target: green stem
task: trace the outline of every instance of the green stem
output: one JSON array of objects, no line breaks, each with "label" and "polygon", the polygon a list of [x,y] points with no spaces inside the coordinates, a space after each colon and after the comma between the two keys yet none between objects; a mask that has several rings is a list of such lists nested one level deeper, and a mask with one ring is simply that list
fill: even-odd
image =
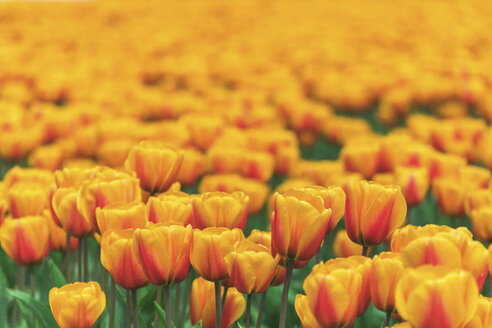
[{"label": "green stem", "polygon": [[116,301],[115,297],[116,291],[115,281],[113,277],[110,277],[110,305],[109,312],[109,328],[114,328],[115,314],[115,305]]},{"label": "green stem", "polygon": [[217,281],[219,282],[215,282],[215,293],[216,313],[216,318],[215,327],[217,328],[221,328],[221,307],[222,309],[221,302],[221,281]]},{"label": "green stem", "polygon": [[249,328],[250,326],[250,316],[251,308],[252,294],[248,294],[247,297],[246,317],[246,328]]},{"label": "green stem", "polygon": [[266,298],[267,293],[267,289],[262,295],[260,303],[259,311],[258,314],[256,327],[259,328],[261,328],[261,324],[262,320],[263,310]]},{"label": "green stem", "polygon": [[181,328],[182,327],[183,319],[186,313],[189,301],[190,294],[191,290],[191,283],[193,279],[193,271],[190,271],[187,276],[186,278],[185,285],[185,290],[183,306],[182,306],[179,319],[179,326],[177,327]]},{"label": "green stem", "polygon": [[138,312],[138,308],[137,293],[137,289],[133,289],[132,292],[132,298],[133,316],[133,321],[134,325],[133,326],[134,328],[138,328],[139,327]]},{"label": "green stem", "polygon": [[391,318],[391,312],[387,312],[386,315],[385,324],[384,322],[384,327],[388,327],[390,326]]},{"label": "green stem", "polygon": [[[158,305],[161,305],[161,301],[162,289],[164,287],[160,286],[157,286],[157,289],[156,300],[155,300]],[[158,328],[159,318],[158,312],[156,308],[154,316],[154,321],[153,328]]]},{"label": "green stem", "polygon": [[70,275],[70,235],[67,233],[66,247],[65,252],[64,267],[66,282],[69,283],[70,283],[71,280]]},{"label": "green stem", "polygon": [[315,264],[318,264],[321,260],[321,248],[317,251],[315,259]]},{"label": "green stem", "polygon": [[84,258],[83,256],[84,262],[84,282],[88,282],[89,275],[88,274],[88,240],[89,239],[85,238],[83,240],[83,248]]},{"label": "green stem", "polygon": [[224,308],[228,292],[229,288],[228,286],[224,286],[224,288],[221,299],[221,311]]},{"label": "green stem", "polygon": [[[34,271],[34,267],[32,266],[29,267],[30,286],[30,295],[34,300],[35,296],[35,286]],[[34,312],[32,314],[32,326],[35,327],[36,327]]]},{"label": "green stem", "polygon": [[177,284],[176,287],[175,293],[174,308],[173,321],[175,326],[178,327],[178,321],[180,306],[180,296],[181,292],[180,289],[181,284]]},{"label": "green stem", "polygon": [[283,292],[279,322],[279,328],[285,328],[287,310],[288,298],[289,291],[291,278],[294,266],[294,260],[288,259],[287,262],[286,269],[286,273]]},{"label": "green stem", "polygon": [[82,280],[82,248],[83,248],[81,244],[83,243],[83,239],[81,238],[79,238],[79,244],[77,249],[78,275],[78,281],[81,282]]},{"label": "green stem", "polygon": [[362,252],[362,256],[363,256],[367,257],[368,251],[369,248],[367,246],[363,246]]},{"label": "green stem", "polygon": [[164,286],[164,300],[165,304],[166,320],[166,326],[167,328],[171,328],[171,313],[170,306],[169,289],[169,285],[165,285],[167,286]]},{"label": "green stem", "polygon": [[131,326],[131,318],[132,320],[131,313],[132,307],[131,292],[132,291],[128,290],[126,292],[126,328],[130,328]]}]

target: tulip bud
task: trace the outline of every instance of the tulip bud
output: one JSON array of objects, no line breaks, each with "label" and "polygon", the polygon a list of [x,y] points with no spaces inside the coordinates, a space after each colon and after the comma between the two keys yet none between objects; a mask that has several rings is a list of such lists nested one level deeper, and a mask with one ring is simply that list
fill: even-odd
[{"label": "tulip bud", "polygon": [[332,220],[332,210],[325,208],[323,199],[318,190],[300,188],[289,191],[284,194],[276,194],[274,202],[274,209],[271,226],[272,234],[272,252],[274,255],[279,254],[288,259],[296,261],[307,261],[318,251],[328,228],[333,225]]},{"label": "tulip bud", "polygon": [[298,315],[302,325],[302,327],[309,328],[323,328],[316,319],[309,306],[309,301],[306,295],[297,294],[295,300],[295,308],[297,315]]},{"label": "tulip bud", "polygon": [[97,282],[89,282],[87,283],[79,282],[71,284],[64,285],[60,288],[52,288],[49,293],[49,304],[54,317],[60,328],[70,328],[74,327],[81,328],[91,328],[103,311],[106,305],[106,298],[104,293]]},{"label": "tulip bud", "polygon": [[233,248],[234,244],[238,241],[244,240],[244,235],[240,229],[229,229],[220,227],[218,228],[207,228],[203,230],[198,230],[194,232],[190,257],[191,263],[194,268],[201,276],[210,281],[220,281],[229,277],[228,268],[224,258]]},{"label": "tulip bud", "polygon": [[345,222],[347,233],[351,240],[366,247],[379,244],[385,240],[395,229],[403,225],[405,221],[407,209],[406,203],[400,187],[391,185],[384,186],[362,180],[363,181],[352,182],[346,185],[344,189],[347,196],[346,201]]},{"label": "tulip bud", "polygon": [[194,218],[192,204],[193,195],[191,196],[182,192],[168,192],[161,194],[157,197],[150,197],[146,205],[146,211],[150,222],[155,222],[153,223],[173,221],[180,222],[184,225],[190,224],[194,225]]},{"label": "tulip bud", "polygon": [[[200,277],[193,281],[191,289],[190,302],[190,314],[191,324],[194,325],[201,321],[202,327],[205,328],[215,328],[216,311],[214,284]],[[222,310],[221,327],[225,328],[229,327],[241,317],[245,309],[246,303],[244,297],[234,288],[229,288],[224,302],[224,306]]]},{"label": "tulip bud", "polygon": [[136,229],[133,236],[133,251],[136,257],[151,284],[158,285],[166,285],[179,283],[185,279],[188,273],[190,262],[190,253],[193,233],[190,224],[186,227],[170,222],[156,224],[148,223],[144,229]]},{"label": "tulip bud", "polygon": [[427,194],[429,187],[429,176],[427,168],[403,167],[400,166],[396,168],[395,175],[395,184],[400,186],[408,206],[413,206],[421,203],[425,198]]},{"label": "tulip bud", "polygon": [[475,189],[469,191],[466,196],[464,204],[466,216],[470,217],[473,210],[481,208],[483,206],[492,206],[492,192],[488,189]]},{"label": "tulip bud", "polygon": [[336,257],[349,257],[354,255],[358,255],[362,254],[363,247],[359,244],[355,243],[350,239],[345,230],[339,230],[336,235],[335,239],[333,243],[333,250]]},{"label": "tulip bud", "polygon": [[13,217],[16,218],[27,216],[33,216],[42,214],[43,210],[48,208],[48,194],[47,189],[42,188],[40,185],[29,183],[17,183],[8,190],[8,200],[10,212]]},{"label": "tulip bud", "polygon": [[477,309],[479,296],[477,284],[471,274],[462,270],[453,270],[451,271],[447,268],[439,266],[423,266],[418,268],[405,271],[397,284],[395,292],[395,302],[398,313],[414,327],[433,327],[437,328],[458,327],[462,327],[472,319]]},{"label": "tulip bud", "polygon": [[147,284],[147,278],[139,262],[133,252],[133,239],[134,229],[127,229],[125,230],[116,231],[110,230],[102,235],[101,244],[101,263],[110,273],[117,284],[126,289],[134,289],[142,287]]},{"label": "tulip bud", "polygon": [[344,146],[340,155],[347,171],[356,172],[361,173],[366,178],[370,178],[377,172],[379,165],[379,160],[380,146],[377,142],[365,143],[353,142]]},{"label": "tulip bud", "polygon": [[243,229],[246,221],[247,213],[247,205],[250,199],[242,192],[234,192],[230,194],[221,192],[211,192],[202,194],[198,197],[193,199],[192,203],[196,226],[201,229],[209,227],[225,227],[231,229],[236,228]]},{"label": "tulip bud", "polygon": [[175,180],[180,168],[183,158],[183,153],[162,143],[154,141],[144,141],[132,148],[125,163],[126,167],[136,172],[137,176],[140,181],[140,186],[145,190],[151,193],[166,191],[172,184]]},{"label": "tulip bud", "polygon": [[65,231],[78,238],[82,238],[90,235],[93,231],[92,227],[80,213],[77,207],[77,199],[78,193],[75,188],[60,188],[54,192],[52,199],[52,207],[55,214]]},{"label": "tulip bud", "polygon": [[403,262],[399,253],[383,252],[373,258],[370,276],[370,281],[371,299],[376,308],[384,312],[389,313],[394,312],[394,296],[396,285],[404,270]]},{"label": "tulip bud", "polygon": [[39,263],[48,255],[49,249],[49,225],[48,218],[41,216],[29,216],[16,219],[6,219],[0,229],[0,242],[3,249],[18,265],[31,265]]},{"label": "tulip bud", "polygon": [[477,239],[481,240],[482,242],[490,244],[492,241],[492,206],[480,207],[482,208],[474,209],[471,213],[471,217],[472,228],[473,232]]},{"label": "tulip bud", "polygon": [[242,293],[248,294],[265,292],[270,285],[275,276],[275,272],[280,259],[278,256],[274,259],[266,246],[259,245],[247,240],[236,242],[232,251],[226,255],[225,260],[227,264],[230,277],[229,279],[236,288]]},{"label": "tulip bud", "polygon": [[98,227],[101,234],[108,230],[122,230],[131,228],[135,229],[144,227],[147,222],[147,218],[145,206],[141,201],[134,201],[129,203],[123,202],[118,202],[112,203],[102,208],[96,208],[96,215]]},{"label": "tulip bud", "polygon": [[457,179],[450,177],[444,177],[442,178],[436,178],[433,182],[432,188],[433,194],[435,198],[442,213],[451,216],[464,216],[464,203],[467,192],[466,188]]},{"label": "tulip bud", "polygon": [[[51,215],[48,214],[46,209],[44,215],[47,219],[49,223],[50,235],[49,241],[49,245],[50,250],[61,251],[66,249],[67,237],[67,232],[62,228],[55,223]],[[76,238],[70,237],[70,248],[73,252],[78,246],[78,239]]]},{"label": "tulip bud", "polygon": [[200,176],[204,173],[205,169],[205,156],[200,152],[194,149],[190,148],[191,149],[185,149],[183,155],[183,160],[180,168],[177,175],[176,179],[184,185],[188,186],[194,184]]}]

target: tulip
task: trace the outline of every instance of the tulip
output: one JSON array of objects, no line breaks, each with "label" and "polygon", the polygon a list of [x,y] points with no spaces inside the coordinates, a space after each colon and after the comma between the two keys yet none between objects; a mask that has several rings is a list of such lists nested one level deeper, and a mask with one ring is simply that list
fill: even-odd
[{"label": "tulip", "polygon": [[455,155],[445,154],[438,152],[433,152],[429,167],[429,172],[431,181],[439,177],[458,177],[460,170],[466,166],[466,159]]},{"label": "tulip", "polygon": [[425,198],[427,194],[429,186],[429,179],[428,170],[425,168],[418,168],[402,167],[400,166],[396,168],[395,175],[395,184],[399,185],[402,189],[402,191],[408,206],[413,206],[418,204],[422,202]]},{"label": "tulip", "polygon": [[474,235],[480,240],[485,243],[491,244],[492,240],[492,206],[487,206],[485,207],[481,207],[477,209],[472,210],[470,218],[471,218],[472,228]]},{"label": "tulip", "polygon": [[[194,325],[201,321],[203,328],[211,328],[216,327],[216,305],[214,297],[214,284],[200,277],[194,280],[191,287],[190,306],[190,314],[191,324]],[[243,295],[234,288],[229,288],[225,300],[221,318],[221,326],[219,327],[225,328],[229,327],[240,318],[245,308],[245,301]]]},{"label": "tulip", "polygon": [[191,149],[185,149],[183,155],[183,160],[180,168],[175,179],[180,182],[184,185],[193,185],[197,180],[205,171],[205,156],[200,152],[194,149],[190,148]]},{"label": "tulip", "polygon": [[147,202],[146,209],[149,221],[155,223],[162,222],[175,221],[180,222],[184,225],[190,224],[194,225],[194,218],[192,204],[192,196],[189,195],[182,192],[168,192],[161,194],[157,197],[150,197]]},{"label": "tulip", "polygon": [[191,138],[195,146],[201,150],[205,150],[209,148],[219,136],[223,133],[224,129],[224,122],[222,118],[217,116],[189,114],[185,116],[180,117],[181,122],[185,123]]},{"label": "tulip", "polygon": [[384,186],[362,180],[363,181],[351,182],[344,187],[347,196],[346,201],[345,222],[347,233],[351,240],[366,247],[379,244],[385,240],[395,229],[403,225],[405,221],[407,208],[405,200],[399,186]]},{"label": "tulip", "polygon": [[[50,233],[50,238],[49,246],[50,250],[54,250],[58,251],[65,250],[67,245],[67,232],[56,224],[53,219],[52,216],[47,213],[46,212],[44,216],[48,218],[47,219],[49,223]],[[76,238],[70,237],[69,242],[70,249],[73,251],[78,247],[78,239]]]},{"label": "tulip", "polygon": [[472,210],[478,209],[483,206],[492,206],[492,192],[488,189],[475,189],[469,191],[466,196],[464,204],[466,216],[471,217]]},{"label": "tulip", "polygon": [[133,239],[134,229],[128,229],[117,231],[110,230],[102,235],[101,244],[101,263],[111,274],[117,284],[126,289],[136,289],[145,286],[147,283],[147,278],[138,260],[133,253]]},{"label": "tulip", "polygon": [[201,276],[210,281],[220,281],[229,277],[228,267],[224,258],[233,248],[235,243],[244,239],[244,235],[240,229],[228,229],[223,227],[215,228],[211,227],[200,231],[198,230],[194,232],[190,257],[191,263],[194,268]]},{"label": "tulip", "polygon": [[221,192],[211,192],[202,194],[198,197],[193,199],[193,209],[196,227],[203,229],[207,227],[225,227],[231,229],[236,228],[243,229],[246,222],[247,212],[247,206],[249,199],[243,192],[234,192],[230,194]]},{"label": "tulip", "polygon": [[309,306],[309,301],[306,295],[297,294],[295,300],[295,310],[298,315],[302,325],[302,327],[307,328],[323,328],[316,319]]},{"label": "tulip", "polygon": [[12,187],[18,183],[30,183],[34,184],[39,185],[43,188],[47,188],[54,182],[53,173],[49,171],[40,169],[30,168],[22,168],[18,166],[14,166],[13,168],[8,171],[5,175],[3,182],[4,185],[7,189]]},{"label": "tulip", "polygon": [[235,287],[242,293],[248,294],[265,292],[273,280],[280,257],[273,258],[267,247],[246,240],[235,243],[233,250],[225,257],[228,268],[230,279]]},{"label": "tulip", "polygon": [[103,208],[96,208],[96,215],[98,227],[101,234],[108,230],[122,230],[131,228],[135,229],[144,227],[147,221],[146,209],[144,204],[140,200],[128,203],[122,202],[115,202],[108,205]]},{"label": "tulip", "polygon": [[336,257],[349,257],[355,255],[359,255],[362,253],[363,247],[360,245],[352,241],[345,230],[339,230],[336,235],[333,244],[333,250]]},{"label": "tulip", "polygon": [[136,142],[134,140],[119,139],[107,141],[102,144],[98,147],[97,154],[100,163],[106,165],[110,167],[117,168],[123,166],[126,160],[131,149],[135,146]]},{"label": "tulip", "polygon": [[141,200],[142,195],[138,180],[130,176],[126,176],[107,176],[102,179],[89,180],[82,183],[82,185],[77,196],[77,207],[80,213],[91,225],[96,232],[99,232],[96,215],[95,213],[97,208],[103,208],[110,203],[119,202],[129,202]]},{"label": "tulip", "polygon": [[104,293],[97,282],[90,282],[86,283],[80,282],[65,285],[60,288],[52,288],[49,293],[49,304],[56,321],[61,328],[91,328],[103,311],[106,305],[106,298]]},{"label": "tulip", "polygon": [[479,292],[475,280],[470,273],[459,269],[451,271],[447,268],[439,266],[423,266],[418,268],[405,271],[397,284],[395,292],[395,302],[398,313],[414,327],[431,327],[435,328],[462,327],[472,319],[477,309],[479,296]]},{"label": "tulip", "polygon": [[190,264],[190,254],[193,233],[190,225],[184,227],[176,223],[169,222],[156,224],[148,223],[144,228],[135,230],[133,238],[133,252],[150,282],[155,285],[166,285],[179,283],[186,278]]},{"label": "tulip", "polygon": [[48,196],[47,189],[45,189],[40,185],[28,183],[17,183],[8,190],[8,200],[10,212],[13,217],[16,218],[27,216],[33,216],[42,214],[43,210],[48,208]]},{"label": "tulip", "polygon": [[384,312],[391,314],[394,310],[394,296],[396,285],[404,270],[404,266],[400,254],[388,252],[383,252],[373,258],[370,276],[370,282],[371,298],[375,307]]},{"label": "tulip", "polygon": [[363,143],[354,142],[344,146],[340,155],[347,171],[356,172],[361,173],[366,178],[370,178],[377,172],[379,165],[379,160],[380,146],[377,142]]},{"label": "tulip", "polygon": [[[309,309],[321,327],[346,327],[351,325],[355,319],[357,314],[357,306],[358,298],[361,292],[362,284],[362,276],[358,271],[351,269],[337,269],[328,274],[322,274],[320,273],[312,275],[305,279],[303,286],[304,288]],[[296,308],[302,308],[303,303],[299,303]],[[302,302],[302,298],[298,298],[296,302]]]},{"label": "tulip", "polygon": [[478,303],[477,311],[471,320],[464,328],[484,328],[492,326],[492,298],[484,297],[485,296],[480,296]]},{"label": "tulip", "polygon": [[61,188],[56,190],[52,199],[52,207],[55,214],[65,231],[78,238],[82,238],[90,235],[94,231],[92,227],[80,213],[77,207],[77,201],[78,193],[75,188]]},{"label": "tulip", "polygon": [[491,173],[488,169],[475,166],[471,165],[467,165],[469,166],[462,167],[459,172],[459,177],[461,181],[468,184],[470,189],[487,188],[491,180]]},{"label": "tulip", "polygon": [[18,265],[31,265],[40,263],[48,254],[49,250],[49,223],[47,218],[43,216],[29,216],[16,219],[6,219],[0,229],[0,242],[3,249]]},{"label": "tulip", "polygon": [[152,194],[156,192],[163,192],[167,190],[175,180],[180,168],[183,158],[183,153],[173,148],[156,141],[144,141],[132,148],[125,163],[126,167],[134,171],[139,179],[141,187]]},{"label": "tulip", "polygon": [[[342,175],[346,174],[344,166],[342,162],[338,160],[336,161],[329,160],[315,161],[303,160],[298,162],[296,166],[294,166],[290,175],[293,178],[297,178],[290,181],[288,180],[282,184],[282,187],[279,186],[277,191],[280,192],[297,187],[301,187],[313,185],[328,185],[332,184],[339,185],[331,180],[333,180]],[[303,185],[305,180],[312,181],[308,184]]]},{"label": "tulip", "polygon": [[468,229],[462,227],[455,229],[445,225],[441,226],[432,224],[428,224],[424,226],[405,225],[405,227],[395,230],[391,237],[390,246],[390,250],[393,252],[399,252],[407,245],[412,241],[420,237],[431,237],[439,233],[444,232],[454,232],[462,235],[467,238],[472,238],[472,235]]},{"label": "tulip", "polygon": [[438,178],[434,180],[432,187],[433,194],[436,199],[438,205],[440,210],[445,214],[451,216],[455,216],[459,217],[465,214],[464,202],[466,197],[467,191],[461,182],[454,178],[449,177],[445,178]]}]

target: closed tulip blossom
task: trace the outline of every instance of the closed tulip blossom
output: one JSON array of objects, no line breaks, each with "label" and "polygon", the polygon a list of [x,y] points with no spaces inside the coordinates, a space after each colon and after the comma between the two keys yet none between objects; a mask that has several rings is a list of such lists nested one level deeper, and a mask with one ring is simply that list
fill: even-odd
[{"label": "closed tulip blossom", "polygon": [[402,189],[402,192],[404,196],[408,206],[414,206],[420,204],[425,198],[427,194],[429,187],[429,174],[427,168],[421,167],[402,167],[400,166],[396,168],[395,175],[395,184],[399,185]]},{"label": "closed tulip blossom", "polygon": [[333,251],[337,257],[349,257],[355,255],[360,255],[364,247],[359,244],[355,243],[351,240],[347,234],[346,230],[339,230],[336,235],[333,244]]},{"label": "closed tulip blossom", "polygon": [[[201,322],[203,328],[212,328],[216,327],[216,305],[214,295],[214,284],[200,277],[193,281],[191,289],[190,304],[190,316],[191,324],[194,325]],[[240,318],[244,311],[246,303],[244,297],[234,288],[229,288],[225,300],[221,315],[221,326],[219,327],[225,328],[229,327]]]},{"label": "closed tulip blossom", "polygon": [[0,229],[0,242],[3,249],[18,265],[31,265],[40,263],[48,254],[49,250],[49,234],[50,234],[48,218],[41,216],[29,216],[16,219],[6,219]]},{"label": "closed tulip blossom", "polygon": [[33,215],[40,215],[49,206],[48,197],[48,189],[43,188],[41,185],[29,183],[18,183],[8,190],[7,196],[10,212],[12,217],[16,218]]},{"label": "closed tulip blossom", "polygon": [[372,263],[370,277],[370,281],[371,299],[376,308],[390,315],[394,310],[394,296],[396,285],[404,270],[404,266],[399,253],[383,252],[373,258]]},{"label": "closed tulip blossom", "polygon": [[82,238],[92,234],[94,230],[92,225],[82,216],[77,207],[77,201],[78,193],[76,189],[71,187],[69,188],[60,188],[55,191],[52,198],[52,209],[64,229],[70,234],[78,238]]},{"label": "closed tulip blossom", "polygon": [[164,192],[174,183],[178,174],[183,158],[183,152],[159,142],[155,141],[144,141],[132,148],[125,163],[126,167],[134,171],[139,179],[141,187],[152,194],[156,192]]},{"label": "closed tulip blossom", "polygon": [[60,328],[91,328],[104,310],[106,305],[106,298],[104,293],[97,282],[90,282],[86,283],[80,282],[65,285],[60,288],[51,288],[49,295],[49,304],[54,317]]},{"label": "closed tulip blossom", "polygon": [[101,234],[108,230],[122,230],[130,228],[143,228],[148,221],[146,213],[145,204],[140,201],[128,202],[130,203],[122,202],[116,202],[108,205],[103,208],[96,208],[96,217],[99,230]]},{"label": "closed tulip blossom", "polygon": [[469,191],[466,196],[464,204],[466,216],[471,217],[472,210],[478,209],[484,207],[492,206],[492,191],[488,189],[475,189]]},{"label": "closed tulip blossom", "polygon": [[210,192],[199,195],[201,197],[194,198],[192,202],[195,222],[196,227],[202,229],[209,227],[225,227],[231,229],[236,228],[243,229],[246,222],[247,214],[247,205],[249,201],[249,197],[242,192],[234,192],[230,194],[222,192]]},{"label": "closed tulip blossom", "polygon": [[190,225],[185,227],[176,222],[168,222],[166,223],[148,223],[144,228],[135,230],[133,237],[133,251],[136,257],[147,277],[150,283],[157,285],[166,285],[179,283],[184,280],[187,275],[190,264],[190,253],[192,242],[193,231]]},{"label": "closed tulip blossom", "polygon": [[492,206],[488,206],[484,207],[481,207],[472,211],[470,216],[472,225],[473,232],[477,239],[481,240],[482,242],[490,244],[492,241]]},{"label": "closed tulip blossom", "polygon": [[149,221],[155,223],[173,221],[180,222],[184,225],[190,224],[194,225],[194,216],[192,204],[192,196],[182,192],[176,191],[178,192],[168,192],[161,194],[157,197],[150,197],[147,202],[146,206],[146,210]]},{"label": "closed tulip blossom", "polygon": [[401,191],[400,187],[391,185],[383,186],[363,180],[349,183],[344,188],[347,196],[346,200],[345,223],[347,233],[351,240],[365,247],[380,244],[396,229],[404,224],[407,210],[405,199]]},{"label": "closed tulip blossom", "polygon": [[492,298],[487,297],[483,296],[480,296],[478,303],[477,311],[471,320],[464,328],[484,328],[492,326]]},{"label": "closed tulip blossom", "polygon": [[111,274],[117,284],[128,290],[136,289],[145,286],[148,280],[142,267],[133,252],[133,239],[134,229],[125,229],[127,230],[113,231],[108,231],[102,235],[101,244],[101,263]]},{"label": "closed tulip blossom", "polygon": [[470,273],[459,269],[450,271],[448,268],[440,266],[422,266],[418,268],[405,270],[397,285],[395,292],[395,302],[398,313],[414,327],[444,328],[463,327],[472,319],[476,312],[478,306],[479,296],[478,288],[474,278]]},{"label": "closed tulip blossom", "polygon": [[467,192],[466,188],[464,187],[462,183],[455,178],[451,177],[442,177],[434,180],[432,186],[432,191],[441,212],[448,216],[461,217],[465,214],[465,209],[464,204]]}]

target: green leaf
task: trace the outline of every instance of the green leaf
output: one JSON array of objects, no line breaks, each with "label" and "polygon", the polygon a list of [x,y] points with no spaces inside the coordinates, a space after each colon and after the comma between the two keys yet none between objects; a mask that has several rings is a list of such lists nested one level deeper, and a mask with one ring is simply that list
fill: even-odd
[{"label": "green leaf", "polygon": [[[44,304],[37,300],[33,298],[28,294],[24,292],[19,291],[10,289],[7,289],[8,293],[15,298],[33,313],[37,317],[40,322],[42,327],[49,328],[57,327],[57,324],[54,318],[48,305]],[[25,319],[30,320],[30,317]]]},{"label": "green leaf", "polygon": [[53,287],[60,287],[66,284],[66,280],[64,276],[61,272],[60,270],[53,260],[54,259],[49,258],[45,261],[47,261],[51,274],[51,279],[53,283]]},{"label": "green leaf", "polygon": [[[154,301],[154,305],[156,310],[157,310],[160,320],[160,321],[163,325],[166,328],[168,328],[166,325],[166,314],[164,310],[162,308],[158,303]],[[172,322],[170,327],[169,328],[175,328],[175,326]]]}]

